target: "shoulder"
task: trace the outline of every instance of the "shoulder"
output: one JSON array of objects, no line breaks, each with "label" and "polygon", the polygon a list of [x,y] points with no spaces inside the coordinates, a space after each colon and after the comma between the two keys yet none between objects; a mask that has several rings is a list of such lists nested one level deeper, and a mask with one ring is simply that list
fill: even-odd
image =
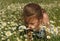
[{"label": "shoulder", "polygon": [[43,13],[43,20],[44,24],[48,23],[49,21],[49,17],[47,13]]},{"label": "shoulder", "polygon": [[45,22],[49,21],[49,18],[48,13],[44,12],[43,15],[43,21]]},{"label": "shoulder", "polygon": [[47,13],[43,13],[43,19],[46,18],[48,18],[48,14]]}]

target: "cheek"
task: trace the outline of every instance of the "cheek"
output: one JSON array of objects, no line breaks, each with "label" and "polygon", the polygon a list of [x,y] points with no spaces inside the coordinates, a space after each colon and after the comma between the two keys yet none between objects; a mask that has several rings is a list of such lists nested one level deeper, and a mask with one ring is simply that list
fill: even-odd
[{"label": "cheek", "polygon": [[35,28],[38,27],[38,23],[36,23],[34,24]]},{"label": "cheek", "polygon": [[31,29],[38,27],[38,24],[36,22],[35,24],[31,25],[33,24],[29,24],[29,28],[33,28]]},{"label": "cheek", "polygon": [[35,27],[38,26],[38,23],[35,23],[34,25]]},{"label": "cheek", "polygon": [[35,27],[35,25],[31,25],[31,28],[34,29]]},{"label": "cheek", "polygon": [[33,28],[31,29],[35,28],[35,25],[30,24],[29,23],[28,28]]}]

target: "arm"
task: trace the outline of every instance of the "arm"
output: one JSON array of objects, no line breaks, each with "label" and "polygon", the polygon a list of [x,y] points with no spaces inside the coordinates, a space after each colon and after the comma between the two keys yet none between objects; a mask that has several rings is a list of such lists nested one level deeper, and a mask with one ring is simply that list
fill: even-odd
[{"label": "arm", "polygon": [[49,28],[50,27],[49,24],[50,26],[48,14],[47,13],[43,13],[43,22],[45,26]]},{"label": "arm", "polygon": [[44,25],[48,28],[44,29],[46,30],[46,35],[50,35],[50,31],[49,33],[50,27],[49,18],[47,13],[43,13],[43,21]]}]

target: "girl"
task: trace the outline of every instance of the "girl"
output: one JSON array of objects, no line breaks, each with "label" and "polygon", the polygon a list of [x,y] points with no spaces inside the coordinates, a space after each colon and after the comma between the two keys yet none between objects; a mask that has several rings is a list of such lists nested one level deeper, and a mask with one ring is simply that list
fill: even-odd
[{"label": "girl", "polygon": [[[24,20],[26,27],[32,30],[39,32],[40,29],[41,31],[41,27],[40,26],[42,25],[46,25],[44,26],[49,27],[49,20],[48,15],[45,10],[41,8],[42,7],[37,4],[33,3],[30,3],[28,4],[24,7],[23,12]],[[32,38],[31,32],[29,32],[27,33],[29,37],[29,41],[31,41],[31,36]]]}]

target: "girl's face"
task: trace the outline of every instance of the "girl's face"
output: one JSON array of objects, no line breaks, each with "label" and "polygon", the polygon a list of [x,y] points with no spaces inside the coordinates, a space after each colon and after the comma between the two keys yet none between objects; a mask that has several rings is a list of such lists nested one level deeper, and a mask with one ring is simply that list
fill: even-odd
[{"label": "girl's face", "polygon": [[38,28],[39,24],[39,22],[37,18],[33,16],[29,17],[28,16],[26,20],[27,24],[27,27],[31,29],[35,29]]}]

